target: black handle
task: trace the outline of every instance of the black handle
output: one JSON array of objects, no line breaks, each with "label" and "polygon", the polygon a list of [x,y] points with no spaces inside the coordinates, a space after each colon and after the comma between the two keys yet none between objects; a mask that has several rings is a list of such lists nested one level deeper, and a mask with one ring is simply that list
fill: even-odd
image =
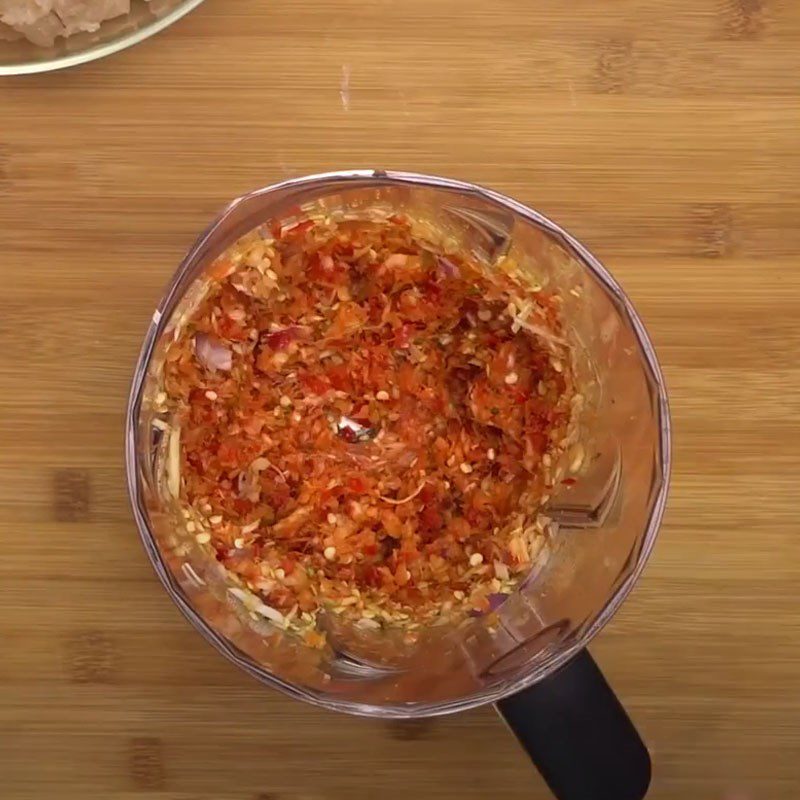
[{"label": "black handle", "polygon": [[530,756],[558,800],[640,800],[645,797],[650,782],[651,766],[648,752],[627,714],[588,651],[583,650],[558,671],[532,686],[497,703],[498,710]]}]

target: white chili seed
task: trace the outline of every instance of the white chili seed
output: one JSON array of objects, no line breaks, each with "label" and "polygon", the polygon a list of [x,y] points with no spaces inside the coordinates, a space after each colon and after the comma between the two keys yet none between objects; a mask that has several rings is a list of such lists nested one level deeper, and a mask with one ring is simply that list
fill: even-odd
[{"label": "white chili seed", "polygon": [[460,468],[461,472],[465,474],[470,474],[473,470],[472,466],[469,464],[465,462],[466,463],[461,463]]},{"label": "white chili seed", "polygon": [[488,459],[493,461],[495,459],[496,455],[495,451],[493,448],[489,448],[488,452],[487,450],[487,455]]},{"label": "white chili seed", "polygon": [[333,513],[328,513],[327,516],[327,522],[332,525],[335,525],[337,521],[337,516]]},{"label": "white chili seed", "polygon": [[516,372],[509,372],[505,377],[505,383],[509,385],[513,385],[517,383],[519,378]]},{"label": "white chili seed", "polygon": [[213,525],[217,525],[221,523],[223,519],[222,515],[214,515],[209,518],[209,522]]},{"label": "white chili seed", "polygon": [[388,401],[390,397],[389,393],[383,390],[376,392],[376,399],[379,401]]},{"label": "white chili seed", "polygon": [[292,403],[291,399],[288,396],[284,395],[280,398],[280,405],[285,408],[289,407]]},{"label": "white chili seed", "polygon": [[204,544],[209,542],[211,538],[210,533],[206,531],[196,534],[196,541],[200,544]]},{"label": "white chili seed", "polygon": [[209,400],[211,401],[215,401],[218,397],[217,393],[215,391],[211,390],[207,390],[205,393],[205,397]]},{"label": "white chili seed", "polygon": [[324,553],[324,557],[329,561],[333,561],[336,557],[337,552],[335,547],[331,546],[325,548]]},{"label": "white chili seed", "polygon": [[483,558],[482,554],[478,553],[473,553],[470,557],[469,561],[470,565],[474,567],[479,565],[483,563]]}]

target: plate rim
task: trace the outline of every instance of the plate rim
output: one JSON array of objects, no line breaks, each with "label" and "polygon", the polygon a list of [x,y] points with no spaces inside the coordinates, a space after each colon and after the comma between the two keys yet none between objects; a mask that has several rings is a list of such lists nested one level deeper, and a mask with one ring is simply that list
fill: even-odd
[{"label": "plate rim", "polygon": [[34,74],[64,69],[104,58],[140,43],[170,26],[198,7],[205,0],[185,0],[182,4],[153,22],[119,39],[94,46],[80,52],[37,62],[21,62],[14,64],[0,64],[0,76]]}]

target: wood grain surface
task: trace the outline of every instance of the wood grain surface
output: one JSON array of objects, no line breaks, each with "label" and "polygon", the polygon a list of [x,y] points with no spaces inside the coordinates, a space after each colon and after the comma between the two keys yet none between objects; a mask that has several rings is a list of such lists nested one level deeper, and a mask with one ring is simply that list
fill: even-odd
[{"label": "wood grain surface", "polygon": [[675,463],[670,504],[655,554],[636,592],[592,647],[654,752],[653,800],[795,800],[800,790],[800,428],[800,265],[800,4],[794,0],[374,0],[208,0],[198,11],[150,41],[102,62],[66,72],[0,81],[0,795],[3,799],[306,800],[547,798],[542,781],[490,708],[412,726],[333,716],[262,688],[219,656],[190,629],[163,592],[143,554],[127,505],[122,458],[123,409],[140,340],[165,283],[193,238],[229,198],[286,176],[353,166],[402,168],[444,174],[491,185],[537,207],[569,228],[604,260],[630,293],[654,338],[669,384],[675,425]]}]

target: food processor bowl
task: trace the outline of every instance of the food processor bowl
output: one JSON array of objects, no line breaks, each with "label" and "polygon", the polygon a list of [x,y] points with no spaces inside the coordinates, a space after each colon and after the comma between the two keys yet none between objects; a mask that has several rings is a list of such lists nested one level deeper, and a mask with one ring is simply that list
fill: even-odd
[{"label": "food processor bowl", "polygon": [[[665,388],[654,350],[632,305],[606,269],[578,241],[541,214],[501,194],[463,182],[403,172],[356,170],[298,178],[255,191],[232,202],[198,239],[174,275],[152,319],[135,372],[126,421],[126,456],[130,497],[146,551],[169,594],[197,629],[232,661],[259,680],[300,699],[335,710],[387,718],[434,716],[512,698],[524,698],[502,711],[560,798],[606,797],[600,794],[577,794],[559,783],[565,768],[541,749],[559,735],[523,730],[528,714],[513,719],[526,698],[555,696],[547,681],[596,683],[580,708],[597,711],[582,728],[591,741],[564,742],[576,764],[615,742],[622,745],[607,757],[610,785],[627,771],[616,766],[626,742],[639,741],[632,727],[615,737],[596,722],[608,714],[624,728],[627,718],[585,652],[586,645],[615,612],[639,577],[654,543],[666,501],[670,460],[670,423]],[[559,296],[580,397],[574,409],[580,440],[553,469],[555,487],[546,514],[552,519],[550,542],[524,583],[494,612],[456,625],[431,626],[413,644],[398,630],[359,629],[324,615],[329,647],[309,648],[292,634],[250,614],[230,591],[231,584],[219,564],[211,563],[184,528],[162,479],[165,443],[156,402],[165,348],[206,290],[208,266],[236,240],[265,221],[291,222],[316,215],[361,218],[394,210],[430,226],[487,270],[514,270],[531,287]],[[646,750],[632,746],[630,763],[639,763],[637,782],[645,785]],[[619,790],[615,800],[642,795]]]}]

